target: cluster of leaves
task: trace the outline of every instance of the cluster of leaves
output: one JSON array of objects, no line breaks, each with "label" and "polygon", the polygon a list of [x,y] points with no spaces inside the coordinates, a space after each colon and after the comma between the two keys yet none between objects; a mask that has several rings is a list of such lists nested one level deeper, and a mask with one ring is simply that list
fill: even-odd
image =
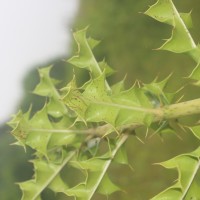
[{"label": "cluster of leaves", "polygon": [[[191,13],[179,13],[171,0],[158,0],[156,4],[152,5],[145,13],[147,15],[151,17],[160,22],[165,23],[172,26],[173,28],[171,36],[159,49],[162,50],[167,50],[176,53],[186,53],[192,57],[197,63],[197,67],[193,71],[189,77],[191,79],[195,80],[194,84],[199,85],[199,80],[200,76],[199,72],[200,50],[199,46],[196,45],[188,29],[192,27]],[[200,162],[199,160],[200,156],[199,147],[196,150],[192,152],[187,154],[183,154],[164,162],[160,163],[163,166],[170,169],[175,168],[178,172],[178,178],[174,185],[168,188],[159,194],[152,199],[198,199],[200,195],[198,188],[199,188],[198,173]],[[190,129],[199,140],[200,126],[196,126]]]},{"label": "cluster of leaves", "polygon": [[[41,193],[47,188],[56,193],[62,193],[67,196],[71,196],[77,199],[87,200],[92,198],[95,192],[107,195],[121,189],[109,179],[108,169],[114,161],[123,164],[128,164],[127,158],[124,147],[125,142],[129,136],[130,129],[134,129],[140,126],[144,126],[155,129],[159,132],[171,128],[169,124],[159,112],[161,107],[173,103],[174,93],[165,93],[164,89],[169,79],[169,77],[160,82],[154,81],[149,84],[138,85],[136,84],[129,89],[124,89],[124,80],[110,86],[106,78],[114,73],[105,61],[98,62],[93,54],[92,50],[99,42],[91,38],[86,37],[87,28],[73,34],[78,46],[78,54],[67,61],[73,65],[88,71],[90,75],[90,79],[83,86],[77,86],[76,75],[64,88],[57,88],[59,81],[54,79],[50,75],[51,67],[39,69],[40,81],[33,92],[37,95],[46,97],[46,102],[43,108],[35,113],[32,113],[31,107],[25,114],[19,111],[8,124],[13,128],[12,133],[17,140],[16,144],[25,148],[30,147],[35,151],[32,162],[34,167],[34,178],[18,184],[23,192],[22,200],[38,200],[42,199]],[[177,53],[187,53],[193,57],[198,64],[200,52],[189,33],[188,29],[191,25],[190,13],[179,14],[171,0],[160,0],[144,13],[162,22],[173,26],[173,32],[171,38],[166,41],[160,49],[164,49]],[[189,199],[198,197],[199,193],[197,189],[198,185],[196,176],[199,166],[200,149],[194,150],[194,152],[178,156],[160,164],[167,168],[177,168],[179,173],[178,180],[175,184],[153,198],[154,199]],[[198,80],[194,83],[198,85],[199,69],[198,65],[189,77],[192,79]],[[71,180],[71,170],[75,170],[82,173],[79,180]],[[191,129],[196,137],[200,137],[200,127],[196,126]],[[154,123],[162,119],[163,123]]]}]

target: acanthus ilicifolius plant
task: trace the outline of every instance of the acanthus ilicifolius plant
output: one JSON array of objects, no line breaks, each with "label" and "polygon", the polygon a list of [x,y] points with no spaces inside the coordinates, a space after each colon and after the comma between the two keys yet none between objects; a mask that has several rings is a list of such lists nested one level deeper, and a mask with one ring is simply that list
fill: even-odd
[{"label": "acanthus ilicifolius plant", "polygon": [[[177,119],[184,116],[200,113],[200,99],[194,99],[189,101],[177,103],[173,103],[174,93],[167,93],[163,91],[170,79],[168,78],[160,82],[153,81],[152,83],[144,84],[140,87],[134,86],[129,89],[124,89],[124,81],[120,81],[114,85],[110,85],[106,79],[109,75],[113,74],[113,70],[109,67],[105,61],[98,62],[94,56],[92,50],[99,42],[91,38],[86,37],[87,28],[74,33],[74,37],[78,46],[78,54],[67,61],[77,67],[88,71],[90,75],[90,80],[80,87],[77,86],[76,81],[79,77],[74,76],[72,80],[63,88],[57,88],[56,81],[50,75],[51,67],[48,67],[39,69],[40,81],[33,92],[38,95],[47,97],[47,101],[42,109],[32,115],[31,108],[25,113],[18,112],[8,124],[13,128],[12,133],[16,140],[16,144],[21,146],[25,149],[30,146],[35,152],[33,161],[31,161],[34,167],[34,175],[32,179],[18,184],[22,192],[22,200],[42,200],[41,193],[47,188],[56,193],[60,193],[78,200],[91,200],[95,193],[100,193],[107,196],[120,189],[117,185],[112,182],[109,177],[108,168],[115,162],[129,164],[125,152],[126,150],[124,145],[130,134],[139,127],[143,126],[148,128],[152,128],[152,123],[158,127],[157,132],[166,127],[170,119]],[[172,35],[159,49],[166,50],[176,53],[185,53],[192,57],[198,64],[188,77],[194,81],[196,85],[200,85],[200,69],[199,65],[200,51],[199,46],[196,45],[188,29],[191,25],[191,18],[190,13],[179,13],[171,0],[158,0],[155,4],[149,7],[145,14],[161,22],[172,26]],[[197,174],[200,164],[200,147],[192,152],[179,155],[171,159],[159,164],[167,168],[174,168],[178,171],[178,176],[174,184],[151,199],[155,200],[163,200],[200,199],[199,182],[199,174]],[[71,176],[67,177],[66,167],[80,171],[82,177],[73,184],[70,180]],[[188,128],[200,140],[200,125]],[[161,127],[162,121],[166,126]],[[61,177],[64,170],[65,176]]]}]

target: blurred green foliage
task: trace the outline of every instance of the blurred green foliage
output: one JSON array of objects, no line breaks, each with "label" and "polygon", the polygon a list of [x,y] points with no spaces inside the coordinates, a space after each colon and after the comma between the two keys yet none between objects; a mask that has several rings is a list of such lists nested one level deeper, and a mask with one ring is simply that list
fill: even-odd
[{"label": "blurred green foliage", "polygon": [[[80,9],[74,24],[74,30],[78,30],[90,24],[89,35],[102,41],[99,46],[95,49],[95,54],[99,60],[105,59],[117,72],[114,76],[110,77],[110,82],[123,79],[127,75],[126,82],[127,88],[137,80],[147,83],[151,81],[157,76],[161,80],[173,72],[170,84],[167,89],[172,92],[183,85],[185,81],[179,77],[186,77],[191,71],[195,64],[190,58],[184,55],[173,54],[169,52],[163,51],[151,50],[158,48],[162,43],[161,38],[165,39],[170,37],[171,27],[157,22],[142,14],[148,6],[156,1],[150,0],[108,0],[103,0],[99,1],[91,0],[80,0]],[[197,142],[189,133],[177,133],[182,136],[182,140],[175,136],[169,133],[160,138],[159,136],[155,136],[150,139],[145,139],[145,134],[146,130],[142,129],[137,131],[137,135],[143,139],[145,145],[139,142],[133,135],[127,143],[128,155],[133,171],[128,166],[117,165],[113,166],[111,170],[112,176],[112,180],[120,185],[125,192],[118,192],[112,195],[108,199],[139,200],[148,199],[164,188],[175,180],[175,174],[167,171],[161,167],[151,164],[165,160],[180,153],[191,151],[197,146]],[[7,133],[6,129],[1,130],[0,150],[1,154],[0,171],[0,198],[6,200],[20,199],[20,193],[14,183],[29,178],[32,173],[30,166],[27,162],[27,158],[22,149],[8,145],[13,142],[13,138]],[[199,0],[186,0],[182,1],[173,1],[181,12],[188,12],[192,9],[192,14],[194,27],[191,31],[197,44],[200,38],[200,28],[199,13],[200,7]],[[55,71],[54,76],[62,79],[69,80],[72,73],[72,69],[69,65],[59,61],[54,64]],[[28,75],[24,83],[26,92],[32,90],[37,81],[33,83],[32,80],[37,80],[37,75],[35,71]],[[197,97],[198,89],[187,86],[183,92],[185,95],[185,99]],[[30,94],[23,99],[22,108],[27,109],[30,102],[38,102],[38,100],[33,100],[34,96]],[[98,200],[106,199],[107,197],[97,196],[93,199]],[[41,106],[44,100],[40,100],[35,109]],[[190,123],[191,118],[181,119]],[[59,199],[63,199],[61,194]],[[33,74],[36,79],[32,78]]]}]

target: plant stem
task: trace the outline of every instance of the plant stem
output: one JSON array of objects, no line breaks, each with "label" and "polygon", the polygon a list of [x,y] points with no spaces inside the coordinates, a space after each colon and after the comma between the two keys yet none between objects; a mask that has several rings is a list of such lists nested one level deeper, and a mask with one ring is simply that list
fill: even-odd
[{"label": "plant stem", "polygon": [[[179,103],[166,106],[154,109],[152,109],[152,113],[154,116],[153,122],[160,122],[160,121],[173,119],[196,114],[200,114],[200,98],[198,99],[192,100]],[[40,131],[44,133],[49,131],[53,132],[64,133],[71,133],[82,134],[100,136],[104,136],[109,130],[113,130],[113,128],[110,124],[106,124],[106,125],[99,126],[95,128],[93,128],[82,130],[62,130],[56,129],[58,130],[42,129],[32,129],[29,131]],[[127,132],[129,133],[135,129],[144,125],[143,123],[134,123],[126,125],[125,125],[118,127],[116,127],[116,130],[121,133],[125,133]]]},{"label": "plant stem", "polygon": [[161,118],[168,119],[179,118],[185,116],[191,115],[198,114],[200,113],[200,99],[194,99],[196,100],[192,100],[176,104],[174,104],[161,108],[163,111],[163,117]]},{"label": "plant stem", "polygon": [[[155,112],[153,112],[154,116],[155,116],[153,122],[159,122],[163,120],[166,120],[178,118],[182,117],[196,114],[200,114],[200,98],[198,99],[192,100],[179,103],[166,106],[158,108],[155,109]],[[126,125],[119,127],[117,127],[116,130],[122,133],[128,132],[129,133],[136,129],[137,128],[142,126],[145,124],[139,123],[135,123],[133,124]],[[90,129],[90,133],[92,132],[96,135],[103,136],[108,130],[112,128],[110,124],[105,124],[107,125],[100,126],[96,128],[96,129],[92,131]]]}]

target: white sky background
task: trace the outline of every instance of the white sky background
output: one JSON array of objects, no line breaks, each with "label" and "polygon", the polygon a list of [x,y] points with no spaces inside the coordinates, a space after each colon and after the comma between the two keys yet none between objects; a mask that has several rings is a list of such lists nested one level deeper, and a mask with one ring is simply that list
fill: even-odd
[{"label": "white sky background", "polygon": [[0,0],[0,124],[6,121],[10,116],[12,114],[16,112],[16,107],[21,99],[23,92],[22,82],[28,70],[34,66],[51,60],[61,56],[66,57],[67,53],[70,49],[68,49],[71,37],[71,30],[70,26],[75,15],[78,9],[78,0]]}]

